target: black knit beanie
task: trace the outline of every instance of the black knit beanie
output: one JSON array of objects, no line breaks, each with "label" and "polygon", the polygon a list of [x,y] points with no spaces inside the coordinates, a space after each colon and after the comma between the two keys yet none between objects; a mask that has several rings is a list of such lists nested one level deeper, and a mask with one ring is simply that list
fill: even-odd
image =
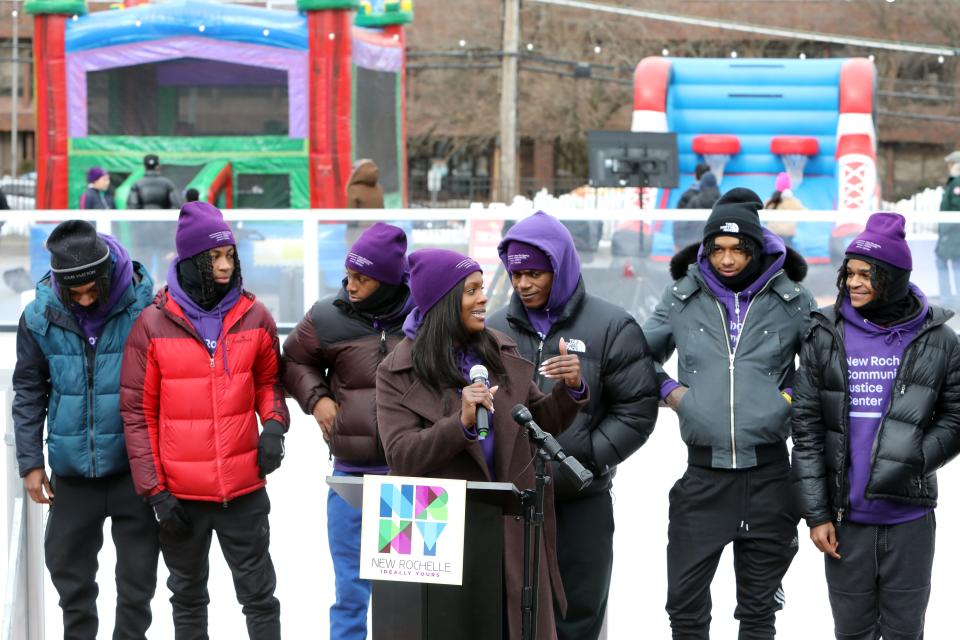
[{"label": "black knit beanie", "polygon": [[722,195],[720,199],[715,203],[705,225],[703,238],[704,242],[718,235],[723,235],[748,238],[762,248],[764,245],[763,228],[760,223],[758,211],[763,207],[763,202],[755,192],[746,188],[734,188]]},{"label": "black knit beanie", "polygon": [[88,222],[81,220],[69,220],[59,224],[51,233],[45,245],[51,254],[51,271],[59,287],[66,289],[83,285],[104,277],[109,278],[112,268],[109,249],[105,241],[98,236],[95,227]]}]

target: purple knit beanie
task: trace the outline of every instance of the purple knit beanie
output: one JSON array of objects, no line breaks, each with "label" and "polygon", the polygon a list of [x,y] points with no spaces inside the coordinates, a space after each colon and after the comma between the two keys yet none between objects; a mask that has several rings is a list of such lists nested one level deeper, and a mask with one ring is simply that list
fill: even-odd
[{"label": "purple knit beanie", "polygon": [[179,262],[197,255],[213,248],[237,244],[230,228],[224,220],[221,211],[211,204],[200,201],[185,203],[181,208],[175,236],[175,243]]},{"label": "purple knit beanie", "polygon": [[554,272],[554,268],[548,255],[537,247],[530,244],[514,240],[508,244],[506,252],[506,261],[508,266],[508,270],[511,274],[516,271],[533,271]]},{"label": "purple knit beanie", "polygon": [[107,175],[107,171],[97,165],[88,170],[87,177],[87,182],[91,184],[103,176]]},{"label": "purple knit beanie", "polygon": [[345,267],[358,272],[382,283],[397,285],[401,284],[407,271],[406,257],[407,239],[405,232],[398,227],[381,222],[378,222],[364,231],[350,249],[345,260]]},{"label": "purple knit beanie", "polygon": [[461,281],[474,272],[482,272],[480,265],[473,259],[456,252],[442,249],[427,248],[415,251],[409,255],[410,275],[409,289],[422,318],[444,296],[449,292]]},{"label": "purple knit beanie", "polygon": [[871,215],[867,221],[865,230],[856,237],[845,250],[848,255],[860,256],[885,263],[907,271],[912,271],[912,255],[908,244],[905,239],[905,219],[902,215],[895,213],[879,212]]}]

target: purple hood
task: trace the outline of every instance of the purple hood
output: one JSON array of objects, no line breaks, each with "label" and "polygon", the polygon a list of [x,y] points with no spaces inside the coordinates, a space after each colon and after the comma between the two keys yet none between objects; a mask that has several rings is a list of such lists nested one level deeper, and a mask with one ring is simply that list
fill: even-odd
[{"label": "purple hood", "polygon": [[763,256],[774,256],[772,263],[752,284],[739,293],[733,292],[720,282],[712,268],[701,244],[697,257],[700,273],[706,285],[716,298],[724,305],[728,321],[731,348],[735,348],[750,301],[770,280],[777,272],[783,269],[786,259],[786,246],[779,236],[764,228],[764,237]]},{"label": "purple hood", "polygon": [[549,258],[553,267],[553,282],[547,304],[543,309],[534,310],[526,309],[528,318],[536,330],[545,336],[558,318],[577,289],[580,278],[580,260],[572,237],[568,229],[556,218],[542,211],[538,212],[516,223],[507,233],[498,245],[498,252],[504,267],[508,269],[507,250],[510,241],[520,241],[536,247],[545,253]]},{"label": "purple hood", "polygon": [[[212,357],[215,354],[223,325],[223,318],[239,300],[241,291],[239,285],[230,289],[221,301],[215,307],[208,311],[199,306],[182,288],[178,280],[177,267],[178,259],[174,258],[169,265],[167,276],[168,293],[182,309],[187,319],[204,342]],[[226,348],[224,348],[224,368],[229,373],[227,359]]]}]

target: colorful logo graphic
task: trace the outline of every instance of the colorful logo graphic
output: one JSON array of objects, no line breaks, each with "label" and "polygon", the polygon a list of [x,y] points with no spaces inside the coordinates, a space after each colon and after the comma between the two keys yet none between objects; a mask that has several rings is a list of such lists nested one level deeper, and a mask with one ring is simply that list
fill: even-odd
[{"label": "colorful logo graphic", "polygon": [[415,531],[422,542],[422,556],[435,556],[437,552],[437,542],[448,523],[448,495],[445,489],[435,486],[407,484],[393,484],[383,483],[381,487],[378,549],[380,553],[395,553],[403,555],[411,555],[413,551]]}]

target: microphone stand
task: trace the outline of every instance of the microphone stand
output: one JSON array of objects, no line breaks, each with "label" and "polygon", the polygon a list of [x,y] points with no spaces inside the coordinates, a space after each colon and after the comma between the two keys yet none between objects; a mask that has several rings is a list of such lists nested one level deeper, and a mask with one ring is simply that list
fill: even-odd
[{"label": "microphone stand", "polygon": [[[552,480],[546,472],[546,462],[551,458],[539,443],[533,460],[535,475],[535,489],[524,489],[520,495],[524,518],[524,540],[523,553],[524,563],[521,605],[522,609],[522,640],[536,640],[541,538],[541,533],[544,522],[544,510],[545,486]],[[528,435],[533,442],[537,442],[528,426]],[[533,552],[531,556],[531,533],[533,537]]]},{"label": "microphone stand", "polygon": [[[588,485],[593,478],[592,474],[581,466],[576,459],[566,455],[555,438],[541,429],[534,421],[528,409],[518,404],[512,411],[513,418],[526,429],[528,438],[537,447],[533,461],[535,474],[535,488],[521,491],[520,495],[524,518],[524,565],[521,607],[522,611],[522,640],[536,640],[539,576],[541,553],[541,534],[544,523],[545,486],[552,480],[546,469],[546,463],[553,461],[560,463],[563,470],[580,483],[580,490]],[[533,551],[531,555],[531,534],[533,539]]]}]

